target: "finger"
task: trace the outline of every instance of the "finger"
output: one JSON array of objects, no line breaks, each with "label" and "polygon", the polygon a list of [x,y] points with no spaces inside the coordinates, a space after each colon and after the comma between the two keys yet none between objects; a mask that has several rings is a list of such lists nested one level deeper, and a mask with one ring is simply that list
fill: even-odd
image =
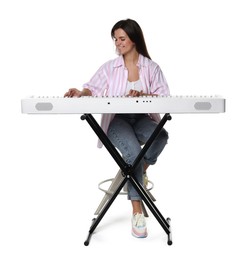
[{"label": "finger", "polygon": [[133,96],[136,97],[140,96],[139,95],[139,92],[135,90],[133,92]]},{"label": "finger", "polygon": [[75,93],[74,89],[70,89],[69,96],[72,97],[76,94]]},{"label": "finger", "polygon": [[73,92],[72,89],[69,89],[69,91],[65,93],[64,97],[72,97],[73,96]]},{"label": "finger", "polygon": [[69,97],[69,92],[66,92],[64,95],[64,97]]},{"label": "finger", "polygon": [[131,90],[131,96],[136,97],[137,95],[137,91],[135,90]]}]

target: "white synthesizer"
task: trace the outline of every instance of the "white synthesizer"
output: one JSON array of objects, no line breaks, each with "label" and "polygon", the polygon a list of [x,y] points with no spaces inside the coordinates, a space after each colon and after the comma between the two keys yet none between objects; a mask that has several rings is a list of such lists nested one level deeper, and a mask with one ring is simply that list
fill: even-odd
[{"label": "white synthesizer", "polygon": [[22,113],[33,114],[87,114],[122,113],[161,113],[159,114],[168,113],[220,113],[225,112],[225,99],[219,96],[161,96],[121,97],[96,97],[88,96],[77,98],[72,98],[40,96],[31,96],[21,100]]}]

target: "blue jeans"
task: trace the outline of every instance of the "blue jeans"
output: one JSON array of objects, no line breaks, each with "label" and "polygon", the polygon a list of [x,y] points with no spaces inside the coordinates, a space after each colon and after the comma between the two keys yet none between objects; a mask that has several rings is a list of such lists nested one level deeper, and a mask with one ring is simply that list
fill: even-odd
[{"label": "blue jeans", "polygon": [[[108,129],[107,135],[110,140],[115,147],[120,151],[126,163],[132,164],[140,152],[142,148],[141,147],[141,143],[145,144],[155,129],[158,124],[150,118],[147,114],[117,114],[111,122]],[[136,168],[134,172],[135,178],[143,185],[144,164],[152,165],[156,163],[158,157],[164,148],[167,143],[168,137],[168,133],[163,127],[160,132]],[[128,181],[128,200],[141,200],[140,196],[132,185]]]}]

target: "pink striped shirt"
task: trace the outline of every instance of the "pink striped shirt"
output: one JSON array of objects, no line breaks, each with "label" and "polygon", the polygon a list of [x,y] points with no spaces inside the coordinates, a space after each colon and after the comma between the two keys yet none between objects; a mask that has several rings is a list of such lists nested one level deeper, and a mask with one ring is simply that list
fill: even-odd
[{"label": "pink striped shirt", "polygon": [[[114,97],[125,96],[128,79],[128,71],[125,66],[123,57],[122,55],[117,58],[109,61],[103,64],[97,71],[93,76],[89,82],[83,85],[84,88],[88,88],[92,93],[93,96],[116,96]],[[158,64],[151,60],[145,57],[140,54],[137,65],[139,68],[139,78],[142,84],[143,93],[150,94],[156,94],[160,96],[166,96],[170,94],[167,82]],[[109,125],[115,114],[103,114],[101,120],[101,127],[106,134],[109,126]],[[160,122],[160,114],[150,114],[153,120]],[[98,147],[102,147],[102,144],[99,140]]]}]

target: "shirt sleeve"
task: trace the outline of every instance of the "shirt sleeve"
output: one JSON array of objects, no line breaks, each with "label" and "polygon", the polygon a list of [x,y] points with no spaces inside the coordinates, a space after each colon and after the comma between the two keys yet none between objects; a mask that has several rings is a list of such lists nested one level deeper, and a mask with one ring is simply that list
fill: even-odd
[{"label": "shirt sleeve", "polygon": [[89,89],[92,93],[93,96],[103,96],[106,90],[108,85],[107,69],[108,61],[107,63],[103,64],[96,72],[90,80],[90,81],[84,84],[83,83],[83,88],[85,88]]},{"label": "shirt sleeve", "polygon": [[170,91],[168,85],[168,84],[164,75],[160,67],[156,64],[154,68],[153,69],[151,76],[151,93],[154,94],[160,95],[162,96],[166,96],[170,95]]}]

